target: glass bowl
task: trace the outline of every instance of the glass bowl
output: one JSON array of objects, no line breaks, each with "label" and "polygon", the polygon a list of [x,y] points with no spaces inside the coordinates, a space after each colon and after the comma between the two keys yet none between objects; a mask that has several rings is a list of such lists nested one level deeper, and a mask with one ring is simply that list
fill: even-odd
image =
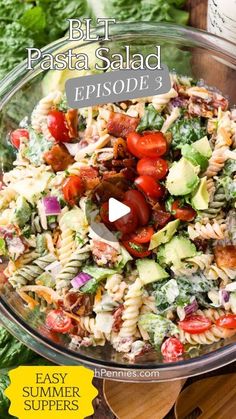
[{"label": "glass bowl", "polygon": [[[115,352],[110,346],[80,349],[76,351],[69,348],[69,341],[62,336],[52,340],[48,335],[43,323],[43,315],[38,312],[29,311],[16,292],[9,288],[7,284],[2,284],[1,288],[0,303],[1,321],[7,329],[29,347],[43,356],[58,364],[67,365],[84,365],[95,370],[95,376],[103,378],[125,381],[158,381],[171,380],[196,375],[222,366],[235,360],[235,353],[236,342],[233,338],[216,344],[208,345],[187,354],[184,359],[178,362],[164,363],[157,353],[154,358],[144,357],[133,365],[123,360],[121,354]],[[111,26],[111,41],[105,42],[102,37],[102,29],[98,27],[93,32],[99,35],[99,40],[85,43],[77,42],[70,43],[65,37],[44,48],[44,52],[53,54],[59,51],[65,51],[72,47],[78,51],[87,51],[91,46],[109,46],[110,54],[123,50],[124,45],[129,45],[132,52],[143,52],[143,54],[154,52],[155,45],[161,45],[162,53],[162,61],[168,65],[169,69],[198,79],[202,79],[210,86],[216,86],[229,100],[231,106],[236,104],[235,78],[236,74],[236,45],[205,32],[190,28],[177,26],[169,24],[143,23],[124,23]],[[33,107],[43,95],[42,86],[42,80],[45,75],[40,69],[38,60],[35,65],[33,70],[27,70],[25,61],[17,67],[4,79],[0,83],[0,125],[1,141],[3,145],[8,132],[16,127],[21,119],[32,112]]]}]

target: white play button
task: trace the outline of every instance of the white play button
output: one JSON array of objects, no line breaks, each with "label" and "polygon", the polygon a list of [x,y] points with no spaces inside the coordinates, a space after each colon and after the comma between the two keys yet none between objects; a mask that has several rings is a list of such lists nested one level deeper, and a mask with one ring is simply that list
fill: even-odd
[{"label": "white play button", "polygon": [[110,222],[114,222],[122,217],[126,215],[131,211],[130,207],[113,198],[110,198],[108,202],[108,217]]}]

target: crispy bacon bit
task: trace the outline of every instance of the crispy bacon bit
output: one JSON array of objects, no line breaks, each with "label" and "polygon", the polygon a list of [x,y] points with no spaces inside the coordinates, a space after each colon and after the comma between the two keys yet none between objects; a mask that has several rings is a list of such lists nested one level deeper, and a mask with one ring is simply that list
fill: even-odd
[{"label": "crispy bacon bit", "polygon": [[44,153],[44,159],[47,164],[51,165],[52,169],[56,172],[66,170],[68,166],[74,162],[73,158],[69,153],[64,145],[60,145],[58,144],[54,146],[53,145],[52,149]]},{"label": "crispy bacon bit", "polygon": [[86,190],[93,190],[100,182],[98,169],[90,166],[84,166],[86,167],[81,167],[80,171],[80,175],[84,181]]},{"label": "crispy bacon bit", "polygon": [[232,269],[236,268],[236,246],[232,245],[227,245],[229,246],[216,246],[214,250],[214,251],[216,262],[219,267]]},{"label": "crispy bacon bit", "polygon": [[190,96],[189,107],[188,105],[188,110],[191,115],[201,116],[207,118],[212,118],[213,116],[217,116],[219,106],[225,112],[228,108],[228,100],[218,93],[209,91],[204,88],[194,87],[187,90]]},{"label": "crispy bacon bit", "polygon": [[76,138],[77,136],[78,118],[78,111],[75,109],[68,109],[65,115],[66,122],[69,130],[69,134],[70,138]]},{"label": "crispy bacon bit", "polygon": [[118,307],[118,308],[113,311],[113,315],[114,321],[112,327],[112,331],[117,332],[119,332],[123,323],[122,316],[124,310],[124,306],[123,304]]},{"label": "crispy bacon bit", "polygon": [[117,261],[118,255],[117,250],[113,247],[106,243],[102,241],[97,240],[93,240],[92,243],[92,252],[93,258],[98,265],[102,266],[106,265],[111,266]]},{"label": "crispy bacon bit", "polygon": [[161,210],[156,210],[153,212],[153,216],[154,224],[155,229],[162,228],[171,220],[172,216],[169,212],[163,211],[165,210],[159,209]]},{"label": "crispy bacon bit", "polygon": [[114,143],[113,147],[114,159],[124,159],[127,155],[127,145],[126,141],[122,138],[118,138]]},{"label": "crispy bacon bit", "polygon": [[109,134],[113,135],[116,137],[120,137],[125,138],[131,132],[135,131],[140,121],[140,119],[139,118],[131,117],[127,115],[121,113],[111,112],[109,118],[107,125],[107,129]]},{"label": "crispy bacon bit", "polygon": [[121,174],[113,173],[115,172],[111,172],[106,174],[105,178],[94,190],[94,199],[100,203],[106,202],[107,201],[112,197],[119,200],[123,199],[124,193],[128,188],[128,182],[126,178]]},{"label": "crispy bacon bit", "polygon": [[80,316],[84,316],[89,315],[92,313],[93,301],[92,296],[87,294],[84,294],[77,292],[70,291],[65,295],[63,303],[66,310],[76,314]]}]

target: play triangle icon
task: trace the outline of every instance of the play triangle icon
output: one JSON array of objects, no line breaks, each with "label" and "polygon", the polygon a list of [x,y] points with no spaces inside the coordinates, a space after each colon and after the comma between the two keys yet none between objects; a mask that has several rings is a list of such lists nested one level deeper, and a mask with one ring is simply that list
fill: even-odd
[{"label": "play triangle icon", "polygon": [[110,198],[108,202],[108,217],[110,222],[114,222],[126,215],[131,211],[130,207],[113,198]]}]

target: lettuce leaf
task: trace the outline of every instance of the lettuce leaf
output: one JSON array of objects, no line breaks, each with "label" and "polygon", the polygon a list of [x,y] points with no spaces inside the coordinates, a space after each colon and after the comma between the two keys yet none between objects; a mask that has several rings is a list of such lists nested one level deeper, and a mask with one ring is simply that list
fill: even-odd
[{"label": "lettuce leaf", "polygon": [[171,127],[169,131],[172,133],[173,139],[171,146],[175,149],[181,148],[183,145],[187,144],[191,144],[196,141],[203,137],[206,133],[206,129],[202,126],[200,118],[197,117],[189,119],[185,118],[181,118],[174,123]]},{"label": "lettuce leaf", "polygon": [[155,109],[153,105],[148,105],[145,110],[144,116],[142,117],[137,129],[138,132],[142,132],[142,131],[150,129],[153,130],[160,130],[164,122],[164,119],[159,112]]}]

